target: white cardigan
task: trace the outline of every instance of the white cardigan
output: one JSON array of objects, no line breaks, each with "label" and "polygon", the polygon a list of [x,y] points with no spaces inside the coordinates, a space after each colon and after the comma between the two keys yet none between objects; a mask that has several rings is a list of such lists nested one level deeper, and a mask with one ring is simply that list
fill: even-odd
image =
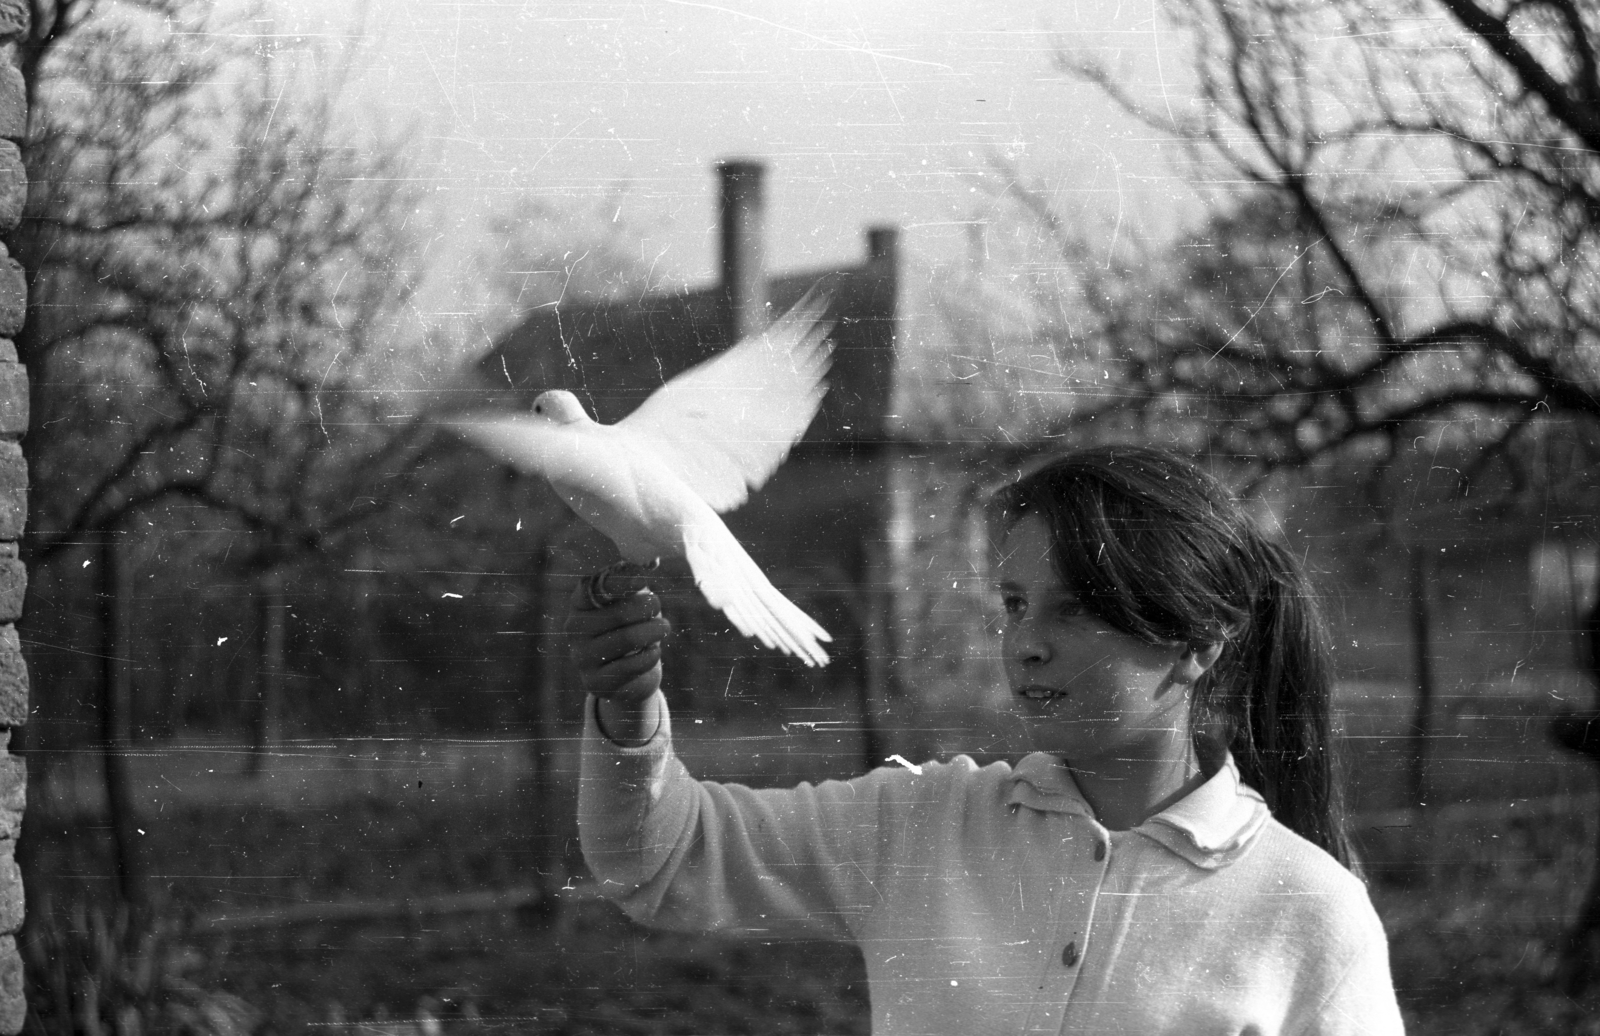
[{"label": "white cardigan", "polygon": [[1204,786],[1130,832],[1110,832],[1097,823],[1064,764],[1044,753],[980,768],[967,756],[919,768],[879,769],[853,780],[762,791],[692,779],[672,751],[668,711],[654,740],[636,749],[618,746],[600,733],[590,699],[583,752],[579,810],[584,855],[606,891],[638,922],[680,930],[854,941],[865,955],[875,1034],[916,1034],[1397,1034],[1403,1031],[1389,972],[1386,937],[1361,883],[1329,856],[1273,820],[1258,793],[1240,783],[1231,757]]}]

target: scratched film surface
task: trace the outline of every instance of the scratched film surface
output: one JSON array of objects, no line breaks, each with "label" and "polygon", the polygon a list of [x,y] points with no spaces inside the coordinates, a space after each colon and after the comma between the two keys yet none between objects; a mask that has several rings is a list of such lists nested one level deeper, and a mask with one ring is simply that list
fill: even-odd
[{"label": "scratched film surface", "polygon": [[562,630],[573,585],[618,555],[540,479],[442,427],[441,414],[528,410],[540,391],[565,388],[603,425],[813,293],[834,325],[827,395],[786,461],[725,523],[776,587],[832,635],[824,668],[757,645],[701,595],[681,558],[650,577],[675,628],[662,654],[678,752],[698,776],[770,787],[946,758],[1011,759],[985,498],[1033,458],[1076,444],[1146,442],[1186,451],[1241,492],[1307,563],[1335,637],[1337,730],[1351,819],[1410,1032],[1589,1031],[1600,1014],[1597,741],[1597,434],[1600,430],[1600,7],[1585,1],[1506,8],[1486,0],[1138,5],[967,2],[351,3],[55,2],[27,38],[29,211],[10,246],[31,276],[29,326],[17,343],[32,376],[27,610],[19,626],[32,684],[22,864],[31,918],[20,940],[38,1030],[238,1033],[721,1032],[867,1033],[870,1020],[861,956],[850,946],[646,933],[598,898],[577,846],[576,777],[584,708]]}]

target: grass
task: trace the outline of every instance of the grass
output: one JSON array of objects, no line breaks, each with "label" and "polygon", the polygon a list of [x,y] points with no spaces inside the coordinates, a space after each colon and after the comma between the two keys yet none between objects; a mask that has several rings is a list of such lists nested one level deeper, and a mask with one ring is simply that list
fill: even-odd
[{"label": "grass", "polygon": [[1578,999],[1564,994],[1556,980],[1557,951],[1567,920],[1573,916],[1592,863],[1596,824],[1592,798],[1590,808],[1577,811],[1554,810],[1517,819],[1491,830],[1477,825],[1440,825],[1431,835],[1456,851],[1437,855],[1430,868],[1403,881],[1379,880],[1373,885],[1373,900],[1390,936],[1392,970],[1411,1034],[1600,1033],[1600,990]]},{"label": "grass", "polygon": [[266,1005],[271,1030],[293,1033],[338,1020],[437,1017],[453,1032],[495,1028],[548,1033],[866,1033],[868,1021],[864,977],[858,956],[846,947],[823,944],[767,945],[640,932],[606,904],[587,902],[554,919],[536,916],[458,916],[425,925],[308,926],[215,940],[208,951],[218,960],[215,981],[253,1004]]}]

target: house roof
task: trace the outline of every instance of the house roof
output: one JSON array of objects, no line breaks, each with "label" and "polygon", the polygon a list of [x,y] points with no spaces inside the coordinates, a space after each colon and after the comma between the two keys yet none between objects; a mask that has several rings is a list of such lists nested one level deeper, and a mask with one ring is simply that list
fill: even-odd
[{"label": "house roof", "polygon": [[[477,368],[486,390],[496,404],[522,410],[539,393],[553,388],[574,391],[600,423],[613,423],[630,413],[654,390],[678,374],[731,346],[721,290],[716,286],[615,301],[567,303],[538,310],[500,339]],[[896,269],[891,255],[855,266],[784,275],[767,280],[771,311],[779,315],[815,286],[829,296],[828,318],[835,322],[833,363],[822,408],[802,442],[813,444],[863,443],[884,440],[894,376]]]}]

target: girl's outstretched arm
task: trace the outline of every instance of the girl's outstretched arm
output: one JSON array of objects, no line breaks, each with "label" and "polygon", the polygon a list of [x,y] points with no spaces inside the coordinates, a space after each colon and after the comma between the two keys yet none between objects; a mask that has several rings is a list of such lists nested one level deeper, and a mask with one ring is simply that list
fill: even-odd
[{"label": "girl's outstretched arm", "polygon": [[[885,784],[898,784],[903,775],[878,773],[854,780],[763,791],[694,780],[672,752],[670,715],[660,690],[660,640],[669,629],[654,595],[642,589],[617,602],[595,607],[579,587],[567,625],[574,665],[588,698],[579,800],[579,822],[585,856],[604,889],[638,920],[678,929],[759,931],[776,936],[848,939],[859,937],[858,924],[876,902],[874,883],[887,829],[881,825]],[[893,801],[914,798],[901,789]]]},{"label": "girl's outstretched arm", "polygon": [[696,780],[673,753],[670,715],[660,694],[660,726],[651,740],[637,747],[622,747],[599,730],[598,699],[590,698],[579,784],[579,825],[584,856],[606,895],[639,922],[680,930],[739,932],[775,937],[859,941],[876,906],[893,835],[922,800],[938,796],[934,787],[910,787],[910,772],[878,770],[855,779],[759,790],[739,785]]}]

